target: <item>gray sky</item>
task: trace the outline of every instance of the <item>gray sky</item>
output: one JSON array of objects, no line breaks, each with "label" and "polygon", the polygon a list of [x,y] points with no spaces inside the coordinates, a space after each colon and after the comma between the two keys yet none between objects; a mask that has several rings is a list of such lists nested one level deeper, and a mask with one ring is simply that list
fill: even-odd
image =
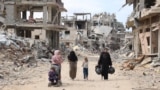
[{"label": "gray sky", "polygon": [[132,10],[132,6],[126,6],[120,10],[120,9],[125,2],[127,0],[62,0],[62,1],[64,4],[64,6],[67,10],[67,12],[63,12],[62,14],[63,16],[67,15],[69,16],[74,14],[72,13],[82,13],[82,12],[86,13],[90,12],[88,13],[92,13],[92,15],[95,13],[107,12],[108,13],[115,13],[116,15],[117,20],[121,22],[123,22],[124,25],[126,21],[128,16],[131,14]]}]

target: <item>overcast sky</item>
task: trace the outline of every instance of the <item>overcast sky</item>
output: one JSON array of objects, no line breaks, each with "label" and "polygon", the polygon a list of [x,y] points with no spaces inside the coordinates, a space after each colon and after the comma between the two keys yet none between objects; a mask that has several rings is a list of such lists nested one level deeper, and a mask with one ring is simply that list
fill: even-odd
[{"label": "overcast sky", "polygon": [[86,13],[90,12],[88,13],[92,13],[92,15],[95,13],[107,12],[108,13],[115,13],[116,15],[116,19],[117,17],[118,21],[123,22],[124,25],[126,21],[128,16],[131,14],[132,10],[132,6],[126,6],[120,10],[120,9],[125,2],[127,0],[62,0],[62,1],[64,4],[64,6],[67,10],[67,12],[63,12],[62,15],[67,15],[69,16],[74,14],[72,13],[82,13],[82,12]]}]

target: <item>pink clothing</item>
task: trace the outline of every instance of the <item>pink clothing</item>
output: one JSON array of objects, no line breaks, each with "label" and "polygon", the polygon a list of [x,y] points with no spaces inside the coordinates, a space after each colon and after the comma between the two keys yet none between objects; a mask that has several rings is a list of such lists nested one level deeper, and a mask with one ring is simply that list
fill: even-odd
[{"label": "pink clothing", "polygon": [[56,64],[61,65],[61,64],[63,61],[62,54],[61,56],[60,50],[55,50],[54,55],[53,55],[51,60],[52,64]]}]

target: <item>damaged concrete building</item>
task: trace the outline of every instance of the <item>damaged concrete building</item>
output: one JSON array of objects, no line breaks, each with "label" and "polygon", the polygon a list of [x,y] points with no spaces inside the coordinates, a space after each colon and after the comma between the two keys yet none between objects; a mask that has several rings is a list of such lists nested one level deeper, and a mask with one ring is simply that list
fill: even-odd
[{"label": "damaged concrete building", "polygon": [[133,11],[131,15],[128,19],[127,23],[127,27],[130,28],[131,26],[134,38],[133,45],[134,50],[137,57],[140,55],[158,56],[159,59],[160,57],[160,27],[159,29],[160,21],[160,14],[159,16],[160,10],[160,0],[126,0],[126,4],[125,5],[129,4],[130,6],[132,3],[133,7]]},{"label": "damaged concrete building", "polygon": [[88,33],[90,30],[91,17],[91,13],[74,13],[74,16],[66,16],[62,17],[62,23],[63,23],[66,28],[67,26],[67,30],[61,32],[60,37],[61,47],[66,46],[71,46],[71,47],[76,45],[80,45],[86,47],[89,45],[88,38]]},{"label": "damaged concrete building", "polygon": [[61,33],[61,41],[62,47],[66,45],[69,46],[80,45],[90,50],[98,50],[98,51],[105,47],[108,47],[114,50],[115,50],[120,48],[121,42],[124,42],[125,38],[125,29],[122,23],[117,21],[116,17],[113,13],[112,15],[105,13],[96,14],[92,16],[91,17],[91,13],[74,13],[74,16],[67,16],[62,18],[62,22],[63,22],[66,27],[67,25],[68,30]]},{"label": "damaged concrete building", "polygon": [[[12,34],[16,34],[16,36],[20,36],[20,37],[45,40],[52,48],[59,48],[59,33],[60,31],[65,29],[65,27],[61,25],[60,26],[61,13],[62,11],[66,11],[66,8],[65,10],[64,5],[61,0],[0,0],[0,21],[2,26],[1,28],[5,29],[5,31],[9,32]],[[36,18],[38,16],[41,18]]]},{"label": "damaged concrete building", "polygon": [[98,40],[98,46],[104,48],[104,47],[108,47],[113,50],[119,49],[122,42],[124,42],[125,34],[125,29],[122,23],[117,21],[115,14],[110,14],[105,12],[103,13],[95,14],[92,18],[91,34],[93,36],[97,38]]}]

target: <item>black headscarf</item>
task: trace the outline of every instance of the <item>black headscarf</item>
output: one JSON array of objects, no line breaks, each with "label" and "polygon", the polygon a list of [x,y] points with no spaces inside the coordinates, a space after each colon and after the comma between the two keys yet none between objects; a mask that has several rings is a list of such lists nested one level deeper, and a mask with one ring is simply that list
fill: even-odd
[{"label": "black headscarf", "polygon": [[107,52],[102,52],[99,59],[98,64],[99,65],[108,65],[106,66],[111,65],[112,65],[112,60],[111,62],[110,54]]},{"label": "black headscarf", "polygon": [[68,60],[70,61],[74,61],[72,62],[77,61],[78,61],[78,59],[74,51],[71,51],[69,55],[68,56]]}]

